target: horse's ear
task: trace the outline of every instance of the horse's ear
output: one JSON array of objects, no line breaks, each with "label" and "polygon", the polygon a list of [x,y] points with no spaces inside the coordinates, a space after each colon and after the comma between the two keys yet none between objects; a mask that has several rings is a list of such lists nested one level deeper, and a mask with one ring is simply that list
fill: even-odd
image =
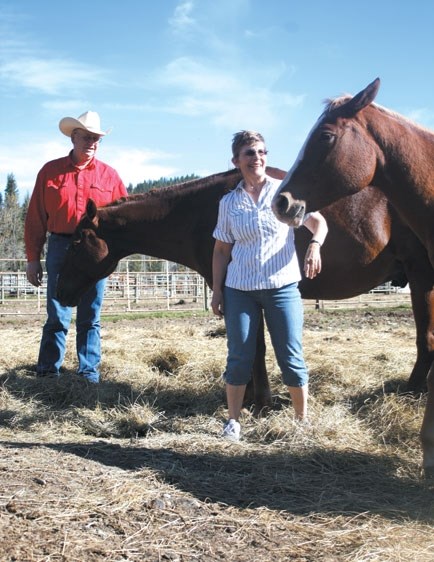
[{"label": "horse's ear", "polygon": [[377,78],[371,83],[363,90],[356,95],[350,100],[346,103],[341,106],[336,108],[336,112],[345,117],[352,117],[358,113],[361,110],[373,102],[378,92],[380,85],[380,80],[381,79]]},{"label": "horse's ear", "polygon": [[95,203],[92,199],[89,199],[86,206],[86,214],[89,220],[96,226],[98,226],[97,213],[97,207]]},{"label": "horse's ear", "polygon": [[378,92],[380,85],[380,79],[377,77],[373,82],[369,84],[366,88],[353,97],[352,102],[355,111],[357,112],[373,102]]}]

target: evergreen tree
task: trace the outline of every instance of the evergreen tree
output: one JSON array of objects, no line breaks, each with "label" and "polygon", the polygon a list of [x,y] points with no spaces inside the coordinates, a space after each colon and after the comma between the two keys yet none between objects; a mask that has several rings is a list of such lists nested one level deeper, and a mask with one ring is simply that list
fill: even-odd
[{"label": "evergreen tree", "polygon": [[5,190],[5,207],[13,208],[19,205],[18,198],[19,200],[19,192],[14,174],[10,173],[7,177],[7,182]]},{"label": "evergreen tree", "polygon": [[21,216],[23,223],[24,224],[28,209],[30,201],[30,196],[28,192],[27,192],[22,205],[21,208]]},{"label": "evergreen tree", "polygon": [[4,270],[16,271],[20,268],[18,260],[24,258],[24,225],[23,218],[19,201],[19,192],[14,174],[10,173],[7,177],[7,182],[3,205],[0,211],[0,257],[9,259],[9,261],[3,263]]},{"label": "evergreen tree", "polygon": [[[17,260],[25,258],[24,241],[24,225],[30,199],[28,192],[21,206],[19,202],[19,191],[14,174],[10,173],[7,177],[7,181],[4,194],[0,192],[0,258],[9,260],[1,264],[0,269],[3,270],[17,271],[19,266]],[[128,194],[144,193],[152,189],[156,189],[190,181],[200,178],[195,174],[171,178],[162,177],[158,180],[147,180],[134,186],[130,183],[127,188]],[[24,263],[21,269],[25,268]]]},{"label": "evergreen tree", "polygon": [[130,191],[128,189],[128,193],[135,194],[141,193],[145,193],[153,189],[157,189],[163,187],[167,187],[175,184],[182,183],[194,180],[200,178],[195,174],[190,174],[190,175],[171,178],[162,177],[158,180],[147,180],[143,182],[138,184]]}]

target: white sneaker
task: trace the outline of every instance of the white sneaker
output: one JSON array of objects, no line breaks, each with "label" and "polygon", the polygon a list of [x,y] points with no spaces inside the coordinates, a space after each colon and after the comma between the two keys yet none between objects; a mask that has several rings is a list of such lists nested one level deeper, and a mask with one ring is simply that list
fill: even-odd
[{"label": "white sneaker", "polygon": [[234,441],[239,441],[240,437],[241,430],[240,423],[233,419],[229,419],[224,425],[222,437],[226,439]]}]

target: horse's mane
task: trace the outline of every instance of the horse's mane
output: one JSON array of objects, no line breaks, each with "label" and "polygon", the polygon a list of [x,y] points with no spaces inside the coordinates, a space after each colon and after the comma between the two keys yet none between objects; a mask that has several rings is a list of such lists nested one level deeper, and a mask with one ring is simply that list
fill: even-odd
[{"label": "horse's mane", "polygon": [[193,191],[206,189],[210,186],[229,178],[234,175],[239,174],[239,170],[235,169],[211,175],[204,178],[199,178],[182,182],[168,186],[158,188],[154,188],[144,193],[134,194],[123,197],[105,206],[104,208],[133,204],[141,202],[145,202],[151,204],[154,200],[163,198],[167,199],[175,197],[178,195],[184,195],[189,191]]},{"label": "horse's mane", "polygon": [[[198,195],[203,194],[207,197],[209,201],[214,201],[235,188],[242,176],[240,170],[236,168],[230,170],[205,177],[178,183],[170,186],[152,189],[145,193],[135,194],[124,197],[98,209],[100,219],[109,221],[114,219],[117,224],[125,221],[127,216],[129,222],[152,221],[162,220],[175,207],[180,200],[194,200]],[[286,176],[286,171],[267,166],[267,174],[274,178],[282,180]]]},{"label": "horse's mane", "polygon": [[[401,114],[387,108],[378,104],[373,102],[370,105],[382,113],[399,121],[401,121],[407,124],[434,135],[433,131],[406,117]],[[335,109],[341,106],[350,100],[353,96],[349,94],[342,94],[344,95],[334,98],[329,98],[324,100],[325,108],[323,113],[324,117]]]}]

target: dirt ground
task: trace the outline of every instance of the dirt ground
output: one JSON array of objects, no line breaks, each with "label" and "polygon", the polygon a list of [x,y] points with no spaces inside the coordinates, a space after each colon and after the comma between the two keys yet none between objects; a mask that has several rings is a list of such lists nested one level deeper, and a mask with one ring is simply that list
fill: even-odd
[{"label": "dirt ground", "polygon": [[101,384],[91,386],[76,377],[72,335],[65,362],[65,373],[58,379],[37,379],[32,372],[40,338],[41,319],[0,319],[3,356],[0,360],[0,561],[284,561],[405,561],[428,562],[434,560],[434,484],[421,478],[418,435],[426,397],[405,394],[405,383],[415,357],[413,320],[409,308],[306,313],[305,323],[305,350],[311,376],[311,427],[303,428],[293,420],[289,401],[268,345],[267,361],[273,393],[273,410],[260,420],[244,413],[242,441],[235,445],[219,438],[225,413],[224,389],[220,378],[224,365],[226,343],[221,323],[208,314],[103,320],[103,360]]}]

